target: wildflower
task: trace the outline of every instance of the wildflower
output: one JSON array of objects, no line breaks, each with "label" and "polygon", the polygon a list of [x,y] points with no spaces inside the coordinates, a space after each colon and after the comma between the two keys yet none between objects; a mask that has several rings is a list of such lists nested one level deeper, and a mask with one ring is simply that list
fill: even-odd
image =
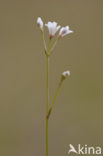
[{"label": "wildflower", "polygon": [[68,70],[69,71],[64,71],[62,74],[62,79],[64,79],[70,76],[70,71]]},{"label": "wildflower", "polygon": [[37,19],[37,24],[41,31],[43,31],[43,22],[41,18],[39,16]]},{"label": "wildflower", "polygon": [[60,28],[62,26],[59,25],[58,27],[56,22],[49,22],[46,24],[45,25],[48,29],[50,37],[51,38],[53,38],[56,33]]},{"label": "wildflower", "polygon": [[73,31],[69,30],[69,26],[64,26],[66,27],[62,27],[59,33],[59,38],[63,37],[68,34],[73,33]]}]

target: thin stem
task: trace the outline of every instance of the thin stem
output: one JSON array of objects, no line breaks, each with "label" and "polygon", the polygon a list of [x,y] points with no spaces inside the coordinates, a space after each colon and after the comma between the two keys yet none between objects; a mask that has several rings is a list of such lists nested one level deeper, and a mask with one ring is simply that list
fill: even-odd
[{"label": "thin stem", "polygon": [[47,101],[46,112],[48,112],[48,108],[49,100],[49,56],[46,56],[46,60],[47,62],[46,66],[47,70],[46,68],[47,72],[46,70],[47,74],[46,82],[47,92]]},{"label": "thin stem", "polygon": [[48,55],[50,55],[51,49],[51,37],[49,40],[48,51]]},{"label": "thin stem", "polygon": [[48,112],[47,116],[48,120],[51,113],[54,103],[58,94],[63,81],[63,80],[62,78],[58,86],[53,99]]},{"label": "thin stem", "polygon": [[48,156],[48,118],[46,118],[46,156]]},{"label": "thin stem", "polygon": [[42,32],[42,36],[44,47],[45,52],[47,55],[47,50],[46,43],[44,35],[44,32],[42,30],[41,34]]},{"label": "thin stem", "polygon": [[[46,83],[47,87],[47,102],[46,109],[46,113],[48,113],[49,97],[49,57],[50,56],[46,55],[47,63],[46,67],[47,65],[46,69],[47,67],[47,81],[46,79],[47,85]],[[46,118],[46,156],[48,156],[48,118]]]},{"label": "thin stem", "polygon": [[[49,56],[51,48],[51,38],[50,38],[48,47],[48,51],[46,51],[46,63],[47,61],[46,66],[47,70],[46,68],[47,76],[46,80],[47,79],[46,81],[47,93],[47,100],[46,111],[46,115],[47,116],[49,104]],[[48,119],[46,116],[46,152],[46,156],[48,156]]]},{"label": "thin stem", "polygon": [[51,53],[54,53],[52,52],[56,46],[58,41],[59,41],[59,37],[57,37],[57,38],[53,45],[51,49]]}]

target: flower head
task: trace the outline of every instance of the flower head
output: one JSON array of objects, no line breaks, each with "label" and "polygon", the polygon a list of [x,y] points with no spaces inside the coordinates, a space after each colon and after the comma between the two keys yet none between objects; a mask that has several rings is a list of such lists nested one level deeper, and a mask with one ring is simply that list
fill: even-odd
[{"label": "flower head", "polygon": [[49,22],[46,24],[44,25],[47,26],[49,32],[50,38],[54,37],[54,36],[58,30],[59,30],[61,26],[59,25],[58,27],[56,22]]},{"label": "flower head", "polygon": [[43,22],[41,18],[39,16],[37,19],[37,24],[41,31],[42,30],[43,32]]},{"label": "flower head", "polygon": [[62,74],[62,78],[64,79],[70,76],[70,71],[68,69],[66,72],[65,70]]},{"label": "flower head", "polygon": [[73,33],[73,31],[69,30],[69,26],[64,26],[66,27],[62,27],[59,33],[59,36],[60,38],[68,34]]}]

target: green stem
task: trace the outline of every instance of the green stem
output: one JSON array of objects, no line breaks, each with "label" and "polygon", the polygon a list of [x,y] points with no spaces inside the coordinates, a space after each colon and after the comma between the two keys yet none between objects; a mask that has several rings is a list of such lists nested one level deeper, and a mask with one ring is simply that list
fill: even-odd
[{"label": "green stem", "polygon": [[44,32],[42,31],[41,30],[42,36],[44,47],[45,52],[47,55],[47,50],[46,43],[44,35]]},{"label": "green stem", "polygon": [[48,156],[48,118],[46,118],[46,156]]},{"label": "green stem", "polygon": [[51,47],[51,37],[49,40],[48,50],[48,54],[50,57]]},{"label": "green stem", "polygon": [[46,112],[46,156],[48,156],[48,120],[47,116],[49,104],[49,57],[51,46],[51,40],[50,38],[48,48],[48,52],[46,52],[46,63],[47,61],[46,66],[47,70],[46,68],[47,76],[46,80],[47,79],[46,81],[47,93],[47,99]]},{"label": "green stem", "polygon": [[56,47],[57,43],[59,40],[58,36],[57,38],[53,45],[51,49],[51,53],[53,53],[54,48]]},{"label": "green stem", "polygon": [[47,73],[46,83],[47,89],[47,101],[46,112],[48,112],[48,108],[49,100],[49,56],[46,56],[47,65],[46,63]]},{"label": "green stem", "polygon": [[47,114],[47,118],[48,120],[51,113],[54,103],[58,94],[63,81],[63,80],[62,78],[58,86],[53,99],[48,112]]},{"label": "green stem", "polygon": [[[46,113],[48,113],[49,97],[49,56],[48,55],[46,56],[47,62],[47,66],[46,64],[47,68],[47,81],[46,79],[47,83],[46,85],[47,87],[47,102],[46,109]],[[48,156],[48,118],[46,118],[46,156]]]}]

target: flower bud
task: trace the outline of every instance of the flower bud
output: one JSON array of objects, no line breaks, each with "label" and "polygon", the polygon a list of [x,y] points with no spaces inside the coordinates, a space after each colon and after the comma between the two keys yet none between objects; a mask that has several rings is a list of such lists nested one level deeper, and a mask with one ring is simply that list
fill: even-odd
[{"label": "flower bud", "polygon": [[41,31],[43,31],[43,22],[41,18],[39,16],[37,19],[37,24]]},{"label": "flower bud", "polygon": [[64,71],[62,74],[62,78],[63,80],[68,77],[70,76],[70,71],[68,70],[69,71]]}]

